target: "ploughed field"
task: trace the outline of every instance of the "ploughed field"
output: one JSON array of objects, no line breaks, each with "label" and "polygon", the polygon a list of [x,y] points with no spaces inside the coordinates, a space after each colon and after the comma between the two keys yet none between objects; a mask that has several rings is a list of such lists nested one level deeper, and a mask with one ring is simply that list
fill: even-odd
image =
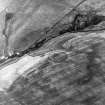
[{"label": "ploughed field", "polygon": [[[45,20],[42,20],[38,18],[41,21],[37,22],[37,14],[34,18],[29,16],[25,22],[25,24],[23,20],[27,17],[21,14],[21,11],[17,12],[17,15],[11,14],[6,14],[5,21],[7,22],[3,31],[6,37],[6,42],[4,50],[4,57],[1,61],[0,68],[0,104],[3,105],[104,105],[105,101],[105,57],[105,28],[104,24],[105,18],[103,10],[104,10],[104,1],[96,2],[87,0],[88,1],[80,1],[76,3],[71,0],[68,0],[69,4],[74,3],[72,9],[67,14],[59,9],[58,12],[61,12],[59,17],[55,16],[56,12],[52,11],[53,14],[49,14],[51,13],[45,5],[41,7],[43,7],[44,11],[48,11],[46,16],[41,10],[37,12],[39,18],[41,14]],[[26,13],[26,14],[33,10],[33,5]],[[89,3],[93,3],[95,5],[88,7]],[[50,10],[55,4],[47,6],[51,6]],[[48,15],[49,19],[45,19],[47,15]],[[55,23],[55,18],[59,19]],[[21,16],[24,16],[23,19],[20,19]],[[24,9],[22,12],[25,13]],[[61,4],[59,4],[60,9]],[[65,5],[68,4],[61,3]],[[34,23],[36,21],[37,25]],[[54,19],[50,17],[54,17]]]}]

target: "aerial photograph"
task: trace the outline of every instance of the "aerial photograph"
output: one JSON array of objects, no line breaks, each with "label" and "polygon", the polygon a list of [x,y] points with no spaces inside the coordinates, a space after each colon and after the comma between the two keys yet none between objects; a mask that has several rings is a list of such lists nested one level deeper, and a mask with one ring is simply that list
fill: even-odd
[{"label": "aerial photograph", "polygon": [[105,0],[0,0],[0,105],[105,105]]}]

